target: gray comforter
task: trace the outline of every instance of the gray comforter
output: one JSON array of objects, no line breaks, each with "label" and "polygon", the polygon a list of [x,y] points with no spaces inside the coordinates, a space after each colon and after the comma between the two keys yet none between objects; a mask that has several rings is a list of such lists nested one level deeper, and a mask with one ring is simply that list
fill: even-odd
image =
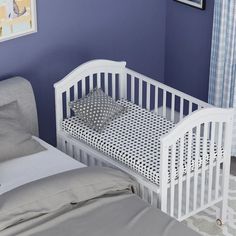
[{"label": "gray comforter", "polygon": [[122,173],[108,168],[82,168],[84,169],[75,170],[64,173],[33,182],[0,196],[0,236],[7,236],[11,235],[56,236],[121,236],[164,236],[179,235],[198,236],[198,234],[189,229],[184,225],[171,218],[160,211],[151,207],[136,196],[133,192],[136,188],[135,183],[129,177]]}]

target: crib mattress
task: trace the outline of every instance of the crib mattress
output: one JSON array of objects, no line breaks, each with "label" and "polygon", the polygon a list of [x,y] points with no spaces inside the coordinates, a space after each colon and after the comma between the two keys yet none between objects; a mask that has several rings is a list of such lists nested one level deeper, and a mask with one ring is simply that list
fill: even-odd
[{"label": "crib mattress", "polygon": [[[153,183],[159,185],[160,181],[159,175],[160,169],[160,137],[170,131],[175,125],[174,123],[161,116],[140,107],[126,100],[122,99],[117,101],[118,103],[127,107],[127,111],[119,117],[113,120],[102,133],[99,133],[86,126],[79,118],[74,116],[70,118],[66,119],[62,122],[62,129],[75,138],[83,141],[112,158],[134,170],[139,173]],[[176,162],[176,179],[178,176],[179,164]],[[194,169],[195,165],[194,158],[191,159],[191,168]],[[187,161],[187,156],[184,161],[184,172],[186,171]],[[200,167],[202,163],[202,156],[200,152],[200,156],[198,166]],[[193,141],[192,148],[192,153],[194,153],[195,147],[195,141]],[[211,143],[208,140],[208,150]],[[208,157],[203,158],[208,162]],[[202,145],[202,139],[199,144]],[[178,147],[176,152],[179,152]],[[169,174],[170,172],[170,165],[169,167]]]}]

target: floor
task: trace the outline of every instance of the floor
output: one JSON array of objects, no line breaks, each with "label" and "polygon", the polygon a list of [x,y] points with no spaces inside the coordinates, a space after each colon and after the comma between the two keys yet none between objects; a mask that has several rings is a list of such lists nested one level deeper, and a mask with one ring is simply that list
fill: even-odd
[{"label": "floor", "polygon": [[[220,210],[220,204],[217,204],[187,219],[185,222],[188,226],[201,235],[208,236],[236,236],[236,220],[235,222],[236,216],[236,176],[231,176],[229,186],[230,186],[229,191],[230,198],[229,202],[228,215],[228,220],[226,224],[225,224],[221,227],[216,225],[216,216]],[[234,158],[232,168],[233,166],[234,173],[236,172],[234,167],[236,167],[236,158]]]},{"label": "floor", "polygon": [[236,176],[236,157],[232,157],[231,166],[231,174]]}]

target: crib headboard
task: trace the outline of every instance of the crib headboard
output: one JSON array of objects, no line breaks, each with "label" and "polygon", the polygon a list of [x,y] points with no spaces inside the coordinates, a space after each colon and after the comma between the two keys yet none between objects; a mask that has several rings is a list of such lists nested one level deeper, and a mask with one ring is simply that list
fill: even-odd
[{"label": "crib headboard", "polygon": [[54,84],[55,92],[56,121],[57,133],[60,129],[61,121],[65,118],[71,116],[71,111],[68,105],[68,101],[74,100],[80,98],[89,92],[92,88],[102,88],[106,94],[108,94],[115,99],[126,97],[126,75],[125,70],[126,66],[126,62],[118,62],[107,60],[93,60],[88,62],[81,65],[75,69],[68,75],[64,78],[58,82]]},{"label": "crib headboard", "polygon": [[14,101],[17,101],[20,109],[23,115],[25,122],[25,126],[30,133],[35,136],[38,136],[38,121],[37,112],[34,94],[30,82],[23,78],[19,77],[14,77],[6,80],[0,81],[0,106],[7,104]]}]

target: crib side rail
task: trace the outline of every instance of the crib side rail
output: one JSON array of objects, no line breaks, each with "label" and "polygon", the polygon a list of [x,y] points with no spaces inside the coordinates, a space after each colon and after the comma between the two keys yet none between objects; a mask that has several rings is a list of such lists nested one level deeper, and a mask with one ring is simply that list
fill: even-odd
[{"label": "crib side rail", "polygon": [[168,134],[161,138],[160,182],[161,198],[161,210],[178,219],[182,220],[194,214],[208,206],[222,200],[224,207],[227,200],[230,165],[231,143],[232,135],[233,109],[209,108],[205,108],[197,111],[185,118]]},{"label": "crib side rail", "polygon": [[150,78],[146,76],[136,72],[130,69],[126,68],[127,84],[127,98],[131,101],[148,110],[152,110],[156,113],[165,117],[173,122],[177,123],[181,120],[186,116],[190,114],[194,111],[206,107],[211,107],[211,105],[198,99],[191,96],[173,88]]}]

